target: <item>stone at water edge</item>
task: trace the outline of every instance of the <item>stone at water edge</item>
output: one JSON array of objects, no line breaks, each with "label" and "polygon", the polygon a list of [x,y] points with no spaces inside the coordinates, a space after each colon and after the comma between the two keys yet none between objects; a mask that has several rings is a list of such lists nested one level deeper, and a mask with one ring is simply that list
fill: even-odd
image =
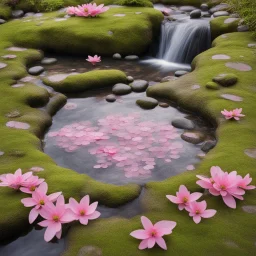
[{"label": "stone at water edge", "polygon": [[207,82],[206,84],[206,88],[213,90],[219,90],[219,85],[217,83],[213,82],[209,81],[211,82]]},{"label": "stone at water edge", "polygon": [[48,65],[53,64],[57,62],[57,59],[55,58],[47,58],[45,57],[41,62],[41,64]]},{"label": "stone at water edge", "polygon": [[202,145],[201,150],[205,152],[207,152],[216,146],[217,142],[213,140],[209,140],[207,141]]},{"label": "stone at water edge", "polygon": [[215,12],[213,13],[213,17],[216,17],[214,18],[224,16],[229,16],[229,13],[226,11],[217,11],[219,12]]},{"label": "stone at water edge", "polygon": [[113,59],[122,59],[122,58],[121,54],[117,53],[116,52],[113,56]]},{"label": "stone at water edge", "polygon": [[165,82],[177,80],[178,78],[174,76],[167,76],[163,78],[162,78],[160,82],[163,83]]},{"label": "stone at water edge", "polygon": [[198,144],[204,141],[205,137],[206,136],[202,133],[198,131],[192,132],[193,131],[189,132],[185,131],[187,132],[184,132],[181,136],[182,139],[187,142],[194,144]]},{"label": "stone at water edge", "polygon": [[177,118],[172,121],[172,125],[177,128],[191,130],[195,128],[195,126],[193,122],[192,121],[185,118]]},{"label": "stone at water edge", "polygon": [[144,92],[148,87],[148,82],[145,80],[134,80],[130,85],[133,91],[136,92]]},{"label": "stone at water edge", "polygon": [[208,7],[209,9],[208,4],[204,3],[203,4],[202,3],[200,7],[201,9],[201,10],[205,12],[208,11]]},{"label": "stone at water edge", "polygon": [[105,98],[107,102],[115,102],[116,100],[116,98],[114,94],[110,94],[105,97],[107,98]]},{"label": "stone at water edge", "polygon": [[193,10],[190,14],[190,18],[192,19],[196,19],[200,18],[202,13],[201,14],[201,10]]},{"label": "stone at water edge", "polygon": [[0,25],[5,23],[7,22],[3,19],[0,19]]},{"label": "stone at water edge", "polygon": [[212,14],[215,12],[227,10],[229,7],[229,5],[224,3],[222,4],[220,4],[213,7],[208,11]]},{"label": "stone at water edge", "polygon": [[135,79],[131,76],[127,76],[127,81],[129,82],[133,82],[134,80]]},{"label": "stone at water edge", "polygon": [[196,7],[192,6],[182,6],[178,9],[181,11],[186,12],[193,12],[191,11],[196,10]]},{"label": "stone at water edge", "polygon": [[213,82],[215,82],[225,87],[228,87],[236,84],[238,80],[238,78],[235,74],[229,73],[225,74],[220,74],[217,76],[213,78]]},{"label": "stone at water edge", "polygon": [[31,17],[35,15],[35,13],[33,12],[29,12],[24,15],[26,17]]},{"label": "stone at water edge", "polygon": [[245,32],[249,31],[249,27],[246,25],[240,25],[239,27],[238,25],[237,31],[240,32]]},{"label": "stone at water edge", "polygon": [[37,66],[29,68],[28,73],[32,75],[38,75],[42,73],[43,71],[44,73],[44,67],[40,66]]},{"label": "stone at water edge", "polygon": [[125,57],[125,60],[134,61],[139,59],[140,58],[136,55],[129,55]]},{"label": "stone at water edge", "polygon": [[24,11],[22,10],[15,10],[13,11],[12,12],[12,17],[15,18],[22,18],[20,17],[24,16]]},{"label": "stone at water edge", "polygon": [[117,83],[119,84],[114,85],[112,89],[112,92],[116,95],[122,95],[129,94],[132,90],[132,88],[128,85],[121,83]]},{"label": "stone at water edge", "polygon": [[178,77],[185,75],[189,73],[188,71],[180,70],[179,70],[175,72],[175,76]]},{"label": "stone at water edge", "polygon": [[168,108],[169,106],[169,104],[164,102],[160,102],[159,105],[160,107],[164,108]]},{"label": "stone at water edge", "polygon": [[136,101],[137,105],[139,105],[141,108],[146,109],[151,109],[155,108],[158,104],[158,101],[156,99],[149,97],[143,97],[145,98],[141,98]]}]

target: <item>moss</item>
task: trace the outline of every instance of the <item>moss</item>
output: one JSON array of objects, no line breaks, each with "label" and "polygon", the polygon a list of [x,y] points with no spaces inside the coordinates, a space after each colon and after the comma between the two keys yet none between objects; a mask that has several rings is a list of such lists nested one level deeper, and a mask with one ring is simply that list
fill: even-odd
[{"label": "moss", "polygon": [[3,19],[8,20],[11,16],[11,8],[7,6],[0,3],[0,18]]},{"label": "moss", "polygon": [[92,71],[81,74],[69,76],[63,80],[59,82],[53,82],[46,78],[42,80],[46,85],[50,86],[56,91],[66,93],[79,92],[83,92],[88,90],[101,88],[115,85],[117,83],[123,83],[127,82],[126,74],[121,71],[117,70],[94,70],[96,71]]},{"label": "moss", "polygon": [[202,2],[201,0],[152,0],[153,3],[160,3],[174,5],[185,5],[200,6]]},{"label": "moss", "polygon": [[211,81],[206,83],[206,88],[214,90],[218,90],[219,89],[219,85],[216,83]]},{"label": "moss", "polygon": [[111,4],[125,6],[142,7],[153,7],[153,5],[151,1],[147,0],[95,0],[94,2],[98,4],[102,4],[109,5]]},{"label": "moss", "polygon": [[67,97],[65,95],[58,93],[56,94],[50,98],[50,100],[46,107],[46,109],[47,113],[48,113],[52,116],[62,107],[66,104],[67,100]]},{"label": "moss", "polygon": [[228,87],[233,85],[237,83],[238,79],[237,75],[233,74],[234,73],[229,73],[227,74],[220,74],[217,76],[213,78],[213,81],[223,86]]},{"label": "moss", "polygon": [[238,27],[239,19],[236,20],[230,23],[224,23],[225,20],[229,18],[229,16],[221,16],[223,17],[218,17],[211,20],[210,22],[211,34],[212,40],[213,40],[219,36],[219,35],[227,33],[236,32]]}]

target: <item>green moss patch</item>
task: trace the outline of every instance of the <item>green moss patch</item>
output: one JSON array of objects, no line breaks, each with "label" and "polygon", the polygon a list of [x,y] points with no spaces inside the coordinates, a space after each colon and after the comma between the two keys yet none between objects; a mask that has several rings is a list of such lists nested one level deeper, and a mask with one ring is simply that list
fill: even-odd
[{"label": "green moss patch", "polygon": [[5,5],[0,3],[0,18],[3,19],[8,20],[11,16],[11,8]]}]

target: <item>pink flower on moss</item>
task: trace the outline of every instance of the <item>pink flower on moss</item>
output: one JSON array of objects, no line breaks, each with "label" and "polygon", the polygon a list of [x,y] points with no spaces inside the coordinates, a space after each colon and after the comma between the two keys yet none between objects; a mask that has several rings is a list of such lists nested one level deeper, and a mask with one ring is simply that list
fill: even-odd
[{"label": "pink flower on moss", "polygon": [[226,119],[230,119],[234,118],[236,120],[240,120],[240,117],[244,117],[245,115],[242,114],[242,108],[236,108],[236,109],[229,111],[225,109],[222,111],[221,112],[224,116]]},{"label": "pink flower on moss", "polygon": [[218,211],[211,209],[206,210],[207,206],[207,205],[206,201],[202,201],[200,202],[193,202],[189,204],[190,205],[186,207],[186,209],[189,213],[189,216],[193,217],[193,219],[196,224],[200,223],[202,217],[203,218],[209,218],[213,217],[216,213]]},{"label": "pink flower on moss", "polygon": [[35,207],[30,211],[29,218],[29,222],[30,224],[33,223],[41,212],[42,208],[49,202],[55,202],[57,199],[61,194],[61,192],[58,192],[48,195],[47,196],[48,186],[46,182],[41,183],[37,189],[32,193],[32,197],[30,198],[25,198],[21,200],[21,201],[25,207]]},{"label": "pink flower on moss", "polygon": [[160,221],[153,225],[151,221],[146,217],[142,215],[141,220],[142,224],[144,228],[144,229],[135,230],[129,234],[135,238],[142,240],[139,246],[140,251],[141,250],[147,248],[152,248],[157,243],[162,249],[167,250],[167,247],[164,239],[163,238],[164,235],[168,235],[171,234],[176,225],[176,222],[172,221]]},{"label": "pink flower on moss", "polygon": [[93,56],[90,56],[89,54],[88,59],[85,59],[93,65],[97,65],[95,64],[101,62],[101,57],[96,55],[92,57]]},{"label": "pink flower on moss", "polygon": [[77,220],[79,220],[80,223],[84,225],[87,225],[89,220],[97,219],[100,215],[100,212],[96,211],[96,210],[98,203],[99,202],[95,202],[91,204],[90,205],[90,200],[89,195],[85,195],[81,200],[79,204],[74,198],[70,198],[69,200],[69,204],[66,206],[70,209],[71,209],[76,216]]},{"label": "pink flower on moss", "polygon": [[183,210],[188,204],[197,200],[202,196],[202,193],[194,192],[196,193],[190,193],[186,187],[187,186],[181,185],[178,192],[176,192],[176,197],[172,195],[166,195],[167,198],[173,203],[178,204],[178,206],[179,210]]},{"label": "pink flower on moss", "polygon": [[104,7],[104,4],[100,4],[98,7],[96,3],[93,4],[91,3],[88,4],[78,5],[77,7],[73,7],[73,6],[67,8],[67,14],[72,15],[83,17],[95,17],[100,14],[105,12],[110,9],[108,8],[110,7]]},{"label": "pink flower on moss", "polygon": [[20,189],[21,185],[22,187],[24,183],[29,178],[32,176],[32,172],[28,172],[24,174],[22,174],[22,170],[20,169],[18,169],[14,174],[10,173],[3,175],[2,175],[0,180],[2,181],[0,184],[0,186],[4,187],[8,187],[12,188],[16,190]]},{"label": "pink flower on moss", "polygon": [[64,198],[62,195],[57,198],[56,206],[51,202],[49,202],[41,209],[40,214],[45,220],[38,223],[38,225],[43,226],[41,227],[46,227],[46,230],[44,236],[45,241],[48,242],[54,238],[55,236],[59,239],[61,238],[62,230],[62,224],[69,223],[76,219],[76,217],[73,212],[69,209],[66,208]]},{"label": "pink flower on moss", "polygon": [[254,185],[248,185],[251,183],[252,179],[250,176],[250,174],[247,174],[243,179],[242,176],[238,175],[238,184],[237,184],[239,188],[241,188],[245,190],[251,190],[256,188]]},{"label": "pink flower on moss", "polygon": [[40,184],[44,182],[44,179],[37,177],[39,176],[32,176],[34,175],[30,176],[27,180],[23,182],[22,187],[19,189],[24,193],[32,194]]}]

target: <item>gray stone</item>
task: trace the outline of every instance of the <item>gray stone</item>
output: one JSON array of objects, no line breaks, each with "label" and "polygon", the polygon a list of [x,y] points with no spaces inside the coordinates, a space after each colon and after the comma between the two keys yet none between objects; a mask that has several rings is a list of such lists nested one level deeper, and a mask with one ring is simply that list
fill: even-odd
[{"label": "gray stone", "polygon": [[227,16],[229,16],[229,13],[226,11],[218,11],[213,13],[213,17]]},{"label": "gray stone", "polygon": [[114,94],[110,94],[105,97],[107,98],[105,98],[107,102],[115,102],[116,100],[116,98]]},{"label": "gray stone", "polygon": [[3,19],[0,19],[0,25],[5,23],[7,22]]},{"label": "gray stone", "polygon": [[165,77],[161,79],[161,83],[162,83],[170,81],[177,80],[178,78],[174,76],[168,76],[166,77]]},{"label": "gray stone", "polygon": [[202,3],[200,7],[202,11],[208,11],[208,4],[204,3],[203,4]]},{"label": "gray stone", "polygon": [[134,80],[135,79],[131,76],[127,76],[128,83],[129,82],[133,82]]},{"label": "gray stone", "polygon": [[229,5],[224,3],[222,4],[217,5],[209,10],[210,13],[212,14],[219,11],[223,11],[228,9],[229,7]]},{"label": "gray stone", "polygon": [[121,83],[117,83],[119,84],[114,85],[112,89],[112,92],[116,95],[122,95],[129,94],[132,90],[132,88],[128,85]]},{"label": "gray stone", "polygon": [[252,70],[252,67],[247,64],[238,62],[228,62],[224,65],[227,67],[240,71],[246,72]]},{"label": "gray stone", "polygon": [[115,53],[113,56],[113,59],[121,59],[122,57],[119,53]]},{"label": "gray stone", "polygon": [[251,48],[256,48],[256,43],[252,43],[248,44],[248,47]]},{"label": "gray stone", "polygon": [[239,27],[238,25],[237,31],[240,32],[245,32],[249,31],[249,27],[246,25],[240,25]]},{"label": "gray stone", "polygon": [[209,13],[203,13],[201,17],[207,18],[211,17],[211,14]]},{"label": "gray stone", "polygon": [[217,76],[213,78],[213,81],[225,87],[228,87],[233,85],[237,83],[238,79],[238,78],[235,74],[229,73],[227,74],[220,74]]},{"label": "gray stone", "polygon": [[207,152],[213,148],[215,147],[217,142],[213,140],[209,140],[207,141],[202,145],[201,150],[205,152]]},{"label": "gray stone", "polygon": [[230,17],[235,18],[240,18],[239,14],[237,13],[232,13],[230,16]]},{"label": "gray stone", "polygon": [[24,16],[24,11],[22,10],[15,10],[13,11],[12,12],[12,17],[15,18],[22,18],[20,17]]},{"label": "gray stone", "polygon": [[186,12],[193,12],[191,11],[195,10],[197,9],[193,6],[182,6],[178,9],[181,11]]},{"label": "gray stone", "polygon": [[149,97],[143,97],[145,98],[141,98],[136,101],[136,102],[141,108],[146,109],[152,109],[154,108],[158,105],[158,101],[156,99]]},{"label": "gray stone", "polygon": [[245,149],[244,153],[248,156],[252,158],[255,158],[256,160],[256,148],[248,148],[250,149]]},{"label": "gray stone", "polygon": [[41,74],[44,70],[44,67],[40,66],[34,66],[36,67],[29,68],[28,73],[32,75],[37,75]]},{"label": "gray stone", "polygon": [[140,58],[136,55],[129,55],[125,57],[125,60],[134,61],[134,60],[138,60]]},{"label": "gray stone", "polygon": [[233,23],[233,22],[238,20],[238,18],[234,18],[230,17],[231,18],[228,18],[224,20],[224,24],[228,24]]},{"label": "gray stone", "polygon": [[178,77],[182,76],[190,72],[182,70],[179,70],[175,72],[175,76]]},{"label": "gray stone", "polygon": [[248,212],[246,213],[256,214],[256,206],[254,205],[249,205],[245,206],[242,206],[243,211]]},{"label": "gray stone", "polygon": [[4,68],[8,65],[7,64],[0,62],[0,69]]},{"label": "gray stone", "polygon": [[57,59],[55,58],[47,58],[45,57],[41,62],[41,64],[48,65],[53,64],[57,62]]},{"label": "gray stone", "polygon": [[144,80],[133,80],[135,81],[130,84],[130,85],[133,91],[136,92],[144,92],[148,87],[148,82]]},{"label": "gray stone", "polygon": [[29,12],[25,14],[25,17],[30,17],[35,15],[35,13],[33,12]]},{"label": "gray stone", "polygon": [[221,94],[221,97],[225,99],[237,102],[239,102],[243,101],[243,98],[239,96],[231,94]]},{"label": "gray stone", "polygon": [[77,256],[102,256],[103,254],[102,255],[102,251],[99,247],[93,246],[85,246],[81,248],[78,253]]},{"label": "gray stone", "polygon": [[164,108],[168,108],[169,106],[169,104],[164,102],[160,102],[159,105],[160,107]]},{"label": "gray stone", "polygon": [[190,18],[193,19],[197,19],[201,17],[201,10],[193,10],[190,14]]},{"label": "gray stone", "polygon": [[195,128],[195,126],[193,122],[192,121],[185,118],[177,118],[172,121],[172,125],[177,128],[191,130]]},{"label": "gray stone", "polygon": [[183,140],[193,144],[198,144],[204,141],[205,137],[206,136],[202,133],[197,131],[198,132],[194,132],[190,131],[192,132],[184,132],[181,136],[181,137]]}]

